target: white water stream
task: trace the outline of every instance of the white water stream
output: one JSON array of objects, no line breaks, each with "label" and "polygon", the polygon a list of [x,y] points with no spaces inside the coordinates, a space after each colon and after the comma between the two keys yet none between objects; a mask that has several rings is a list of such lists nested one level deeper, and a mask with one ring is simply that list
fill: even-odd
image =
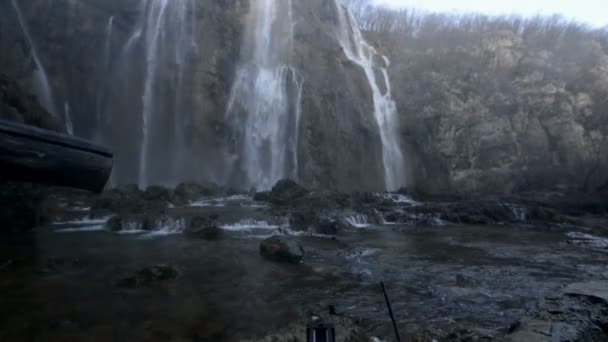
[{"label": "white water stream", "polygon": [[372,91],[373,97],[374,117],[379,129],[382,145],[383,162],[386,190],[391,191],[396,190],[405,184],[405,161],[401,150],[398,129],[399,123],[396,103],[392,98],[390,81],[387,69],[390,65],[389,59],[380,53],[365,40],[359,28],[355,18],[347,7],[342,5],[340,0],[335,0],[339,22],[337,38],[347,58],[362,68]]},{"label": "white water stream", "polygon": [[30,47],[31,52],[31,56],[35,64],[36,68],[33,73],[35,90],[37,96],[43,107],[50,113],[55,115],[56,113],[52,92],[48,76],[45,69],[39,59],[36,48],[17,2],[17,0],[11,0],[14,8],[16,12],[18,21],[24,35]]},{"label": "white water stream", "polygon": [[288,177],[297,178],[298,162],[297,153],[302,87],[302,77],[290,63],[290,56],[293,39],[293,18],[291,1],[264,0],[255,0],[252,4],[247,23],[245,38],[243,44],[246,53],[237,71],[237,75],[233,85],[226,115],[228,119],[239,133],[238,158],[241,162],[238,166],[246,176],[245,185],[265,189],[272,187],[278,180]]}]

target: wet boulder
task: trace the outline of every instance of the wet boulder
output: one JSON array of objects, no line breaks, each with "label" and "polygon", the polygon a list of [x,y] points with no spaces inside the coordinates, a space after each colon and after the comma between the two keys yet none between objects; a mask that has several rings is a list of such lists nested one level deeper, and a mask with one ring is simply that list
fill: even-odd
[{"label": "wet boulder", "polygon": [[210,196],[218,193],[218,186],[214,184],[203,185],[198,183],[192,182],[182,182],[175,188],[171,197],[171,202],[178,205],[186,205],[193,201],[205,196]]},{"label": "wet boulder", "polygon": [[160,186],[149,186],[143,194],[143,199],[147,201],[169,202],[171,198],[171,194],[170,190],[164,187]]},{"label": "wet boulder", "polygon": [[142,193],[136,185],[123,185],[103,192],[94,202],[91,209],[93,211],[127,212],[140,212],[144,207],[144,203]]},{"label": "wet boulder", "polygon": [[273,236],[263,241],[260,245],[260,253],[263,257],[273,261],[282,262],[293,263],[297,264],[302,262],[304,255],[304,250],[302,246],[298,241],[288,237],[280,236]]},{"label": "wet boulder", "polygon": [[256,192],[253,197],[254,201],[263,202],[270,202],[270,192]]},{"label": "wet boulder", "polygon": [[119,232],[123,230],[123,218],[117,215],[110,218],[105,224],[105,229],[111,232]]},{"label": "wet boulder", "polygon": [[198,216],[191,219],[188,224],[185,231],[186,235],[207,240],[215,240],[221,238],[222,232],[221,228],[219,228],[217,221],[217,216],[213,215],[208,216]]},{"label": "wet boulder", "polygon": [[319,234],[328,235],[336,235],[341,230],[347,228],[345,224],[339,220],[335,220],[328,218],[323,218],[316,224],[315,228],[315,232]]},{"label": "wet boulder", "polygon": [[168,195],[164,188],[154,186],[149,188],[144,192],[139,189],[136,185],[125,185],[103,192],[94,202],[91,209],[93,214],[104,212],[110,212],[120,214],[159,214],[164,212],[168,205]]},{"label": "wet boulder", "polygon": [[313,210],[303,210],[301,211],[296,211],[292,212],[289,218],[289,223],[291,228],[295,230],[302,231],[307,230],[319,222],[318,214]]},{"label": "wet boulder", "polygon": [[297,200],[306,196],[309,192],[304,188],[297,183],[291,180],[286,179],[280,181],[275,184],[270,193],[270,203],[277,205],[288,205]]},{"label": "wet boulder", "polygon": [[131,288],[150,287],[156,285],[162,284],[175,279],[179,276],[179,271],[174,266],[163,264],[153,266],[144,268],[133,275],[120,279],[116,285],[123,288]]}]

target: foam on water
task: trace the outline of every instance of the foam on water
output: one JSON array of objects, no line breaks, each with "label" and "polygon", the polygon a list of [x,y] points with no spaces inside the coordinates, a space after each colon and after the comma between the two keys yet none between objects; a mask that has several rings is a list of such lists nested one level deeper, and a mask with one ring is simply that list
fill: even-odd
[{"label": "foam on water", "polygon": [[162,222],[159,229],[154,230],[144,234],[139,238],[145,239],[173,235],[178,234],[182,234],[185,228],[185,219],[167,219]]},{"label": "foam on water", "polygon": [[228,205],[238,205],[244,207],[265,207],[264,205],[255,203],[251,196],[243,195],[231,195],[233,196],[221,197],[205,197],[193,202],[188,205],[191,207],[224,207]]},{"label": "foam on water", "polygon": [[55,230],[56,233],[65,233],[86,232],[93,232],[102,231],[105,229],[104,225],[94,225],[90,226],[87,226],[70,228],[66,228]]},{"label": "foam on water", "polygon": [[225,224],[220,226],[221,229],[229,231],[241,231],[262,230],[275,230],[280,228],[280,226],[271,224],[266,221],[256,220],[250,219],[246,219],[232,224]]},{"label": "foam on water", "polygon": [[381,198],[392,201],[395,203],[400,204],[418,205],[420,203],[414,200],[410,197],[405,195],[392,193],[377,193],[375,195]]},{"label": "foam on water", "polygon": [[53,223],[52,225],[84,225],[88,226],[95,225],[102,225],[106,223],[110,218],[111,217],[102,217],[104,218],[92,219],[88,218],[84,218],[79,220],[65,221],[58,221]]},{"label": "foam on water", "polygon": [[608,238],[599,237],[588,234],[577,232],[567,232],[566,235],[574,245],[598,249],[608,249]]}]

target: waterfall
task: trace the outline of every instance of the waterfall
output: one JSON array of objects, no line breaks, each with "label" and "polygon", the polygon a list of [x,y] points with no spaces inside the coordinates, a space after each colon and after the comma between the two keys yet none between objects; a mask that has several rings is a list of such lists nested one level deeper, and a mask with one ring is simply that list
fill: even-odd
[{"label": "waterfall", "polygon": [[34,80],[35,91],[41,104],[46,110],[52,114],[56,114],[52,93],[48,76],[39,58],[32,38],[30,34],[20,9],[17,3],[17,0],[11,0],[16,13],[19,24],[29,46],[31,51],[31,58],[33,59],[36,69],[33,74]]},{"label": "waterfall", "polygon": [[169,0],[159,0],[150,2],[149,14],[147,15],[146,26],[147,28],[145,36],[146,46],[146,65],[144,87],[144,91],[142,99],[143,110],[142,115],[142,137],[140,153],[139,178],[139,185],[145,188],[148,184],[148,177],[147,173],[148,165],[148,156],[150,136],[150,123],[154,114],[154,99],[155,95],[154,88],[156,80],[156,75],[158,71],[158,49],[165,12],[167,8]]},{"label": "waterfall", "polygon": [[74,134],[73,122],[71,118],[69,102],[68,104],[67,100],[64,104],[64,119],[66,127],[66,130],[68,134],[73,136]]},{"label": "waterfall", "polygon": [[[391,95],[391,85],[387,70],[390,65],[389,59],[382,55],[366,42],[359,28],[355,18],[347,7],[341,5],[340,0],[335,0],[337,10],[339,25],[337,32],[337,38],[347,58],[362,68],[372,91],[373,97],[374,117],[379,129],[382,146],[382,151],[386,190],[392,191],[397,189],[405,184],[405,161],[400,146],[400,141],[398,133],[398,114],[396,104]],[[383,86],[384,93],[380,87]]]},{"label": "waterfall", "polygon": [[227,118],[237,133],[235,152],[238,156],[237,170],[245,175],[244,186],[251,186],[267,190],[279,180],[286,177],[297,177],[297,150],[302,87],[303,78],[290,63],[294,26],[291,1],[267,0],[255,0],[252,4],[247,23],[243,45],[244,52],[232,89],[226,114]]},{"label": "waterfall", "polygon": [[[169,177],[179,178],[184,171],[183,140],[190,125],[189,112],[185,101],[185,83],[187,58],[196,47],[194,33],[195,0],[141,0],[141,16],[136,27],[124,46],[120,55],[117,77],[128,82],[142,82],[125,87],[127,92],[133,92],[141,86],[139,95],[141,100],[140,115],[140,138],[137,159],[137,182],[143,189],[152,183],[170,183]],[[110,20],[106,34],[106,54],[108,62],[113,19]],[[117,106],[124,105],[129,102],[127,94],[116,94],[119,98]],[[126,119],[117,118],[120,123]],[[110,69],[109,63],[105,66]]]},{"label": "waterfall", "polygon": [[105,32],[105,36],[103,60],[101,67],[101,72],[99,80],[96,103],[96,108],[97,136],[100,137],[105,123],[102,117],[103,115],[103,109],[102,107],[105,94],[106,82],[110,71],[111,51],[111,43],[113,31],[114,16],[110,16],[108,22]]}]

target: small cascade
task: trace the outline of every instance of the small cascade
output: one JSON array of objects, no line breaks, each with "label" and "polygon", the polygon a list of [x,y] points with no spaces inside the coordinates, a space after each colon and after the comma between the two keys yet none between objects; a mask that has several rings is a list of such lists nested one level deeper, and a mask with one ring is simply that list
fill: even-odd
[{"label": "small cascade", "polygon": [[366,215],[359,214],[355,214],[355,215],[346,216],[344,220],[353,227],[358,228],[365,228],[370,226],[368,218]]},{"label": "small cascade", "polygon": [[363,36],[354,17],[348,8],[342,5],[339,0],[335,0],[338,16],[339,25],[337,34],[337,38],[347,58],[354,63],[358,65],[363,69],[373,94],[374,117],[379,129],[381,139],[386,190],[391,191],[396,190],[405,184],[405,161],[401,150],[398,129],[399,123],[396,103],[392,98],[390,81],[387,70],[390,65],[390,61],[386,56],[382,55],[368,43]]},{"label": "small cascade", "polygon": [[70,110],[70,106],[68,102],[66,102],[68,101],[64,102],[64,113],[65,119],[64,117],[66,128],[66,132],[70,135],[74,136],[74,131],[73,122],[71,118]]},{"label": "small cascade", "polygon": [[226,115],[235,132],[235,145],[232,152],[236,155],[237,163],[236,168],[246,177],[243,186],[269,190],[279,179],[290,177],[297,179],[298,160],[297,154],[303,78],[295,68],[289,64],[293,37],[292,1],[255,0],[248,18],[246,33],[243,43],[244,53],[232,89]]},{"label": "small cascade", "polygon": [[56,111],[52,94],[52,92],[48,76],[38,56],[37,51],[22,14],[17,2],[17,0],[11,0],[13,6],[16,12],[18,21],[22,31],[29,45],[31,52],[31,58],[33,59],[36,69],[33,74],[34,80],[35,91],[42,106],[51,114],[56,114]]}]

